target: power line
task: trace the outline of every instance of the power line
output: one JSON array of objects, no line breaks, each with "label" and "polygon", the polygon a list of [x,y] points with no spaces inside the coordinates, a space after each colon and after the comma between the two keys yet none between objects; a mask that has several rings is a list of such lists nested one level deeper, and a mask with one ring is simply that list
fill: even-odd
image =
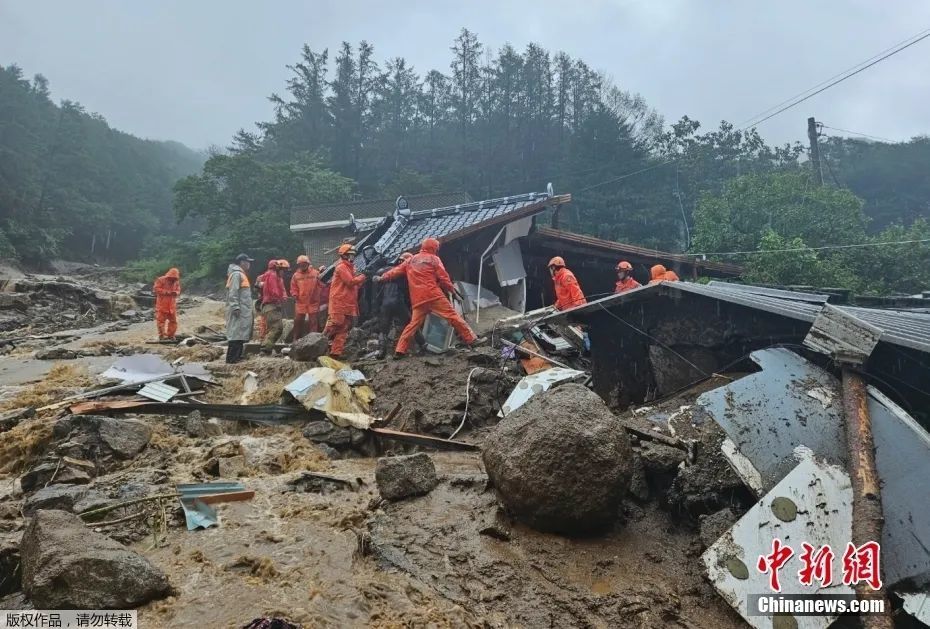
[{"label": "power line", "polygon": [[[756,126],[850,78],[863,71],[883,61],[930,36],[930,29],[926,29],[916,35],[912,36],[896,45],[877,54],[865,61],[853,66],[849,69],[836,75],[812,88],[800,93],[798,96],[808,94],[801,98],[793,97],[749,119],[749,121],[757,120],[737,130],[742,131]],[[577,192],[580,193],[611,184],[636,175],[673,163],[678,162],[680,158],[675,158],[657,164],[624,174],[614,178],[586,187]],[[777,108],[777,110],[758,120],[755,119]]]},{"label": "power line", "polygon": [[750,126],[755,127],[787,110],[792,108],[805,101],[848,79],[910,47],[930,36],[930,28],[923,35],[904,45],[899,47],[861,67],[833,81],[811,93],[784,106],[763,118],[752,123],[743,129],[747,128]]},{"label": "power line", "polygon": [[743,251],[717,252],[700,252],[687,254],[695,256],[726,256],[791,252],[811,251],[844,249],[868,247],[889,246],[930,242],[930,238],[920,239],[882,242],[862,243],[842,245],[834,245],[814,247],[804,247]]},{"label": "power line", "polygon": [[871,139],[888,143],[897,143],[896,141],[890,139],[849,130],[830,126],[825,124],[821,123],[822,128],[834,130],[853,135],[856,135]]},{"label": "power line", "polygon": [[876,59],[882,55],[930,31],[930,28],[905,39],[863,61],[856,64],[803,91],[740,123],[741,125],[745,125],[765,115],[779,107],[788,103],[808,93],[843,75],[854,70],[859,67]]},{"label": "power line", "polygon": [[584,192],[590,190],[622,180],[669,164],[679,161],[679,158],[675,158],[634,171],[616,177],[584,188],[578,191],[578,193]]}]

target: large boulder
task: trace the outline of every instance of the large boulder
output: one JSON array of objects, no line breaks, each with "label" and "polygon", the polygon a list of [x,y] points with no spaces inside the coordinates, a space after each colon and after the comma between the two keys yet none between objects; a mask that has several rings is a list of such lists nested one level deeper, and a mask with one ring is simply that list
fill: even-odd
[{"label": "large boulder", "polygon": [[303,362],[309,362],[327,354],[329,350],[329,342],[327,338],[320,333],[311,332],[298,340],[292,344],[289,355],[292,360]]},{"label": "large boulder", "polygon": [[600,398],[582,385],[567,384],[536,395],[500,422],[487,437],[483,458],[488,475],[504,505],[513,516],[538,530],[573,535],[590,534],[603,529],[615,521],[621,500],[629,489],[632,472],[632,451],[627,433]]},{"label": "large boulder", "polygon": [[382,497],[387,500],[394,501],[429,493],[438,483],[435,467],[429,456],[425,452],[412,455],[380,458],[377,462],[375,474],[376,483]]},{"label": "large boulder", "polygon": [[72,454],[80,454],[83,458],[95,460],[103,469],[108,469],[116,462],[136,457],[148,444],[152,435],[152,428],[142,420],[127,418],[114,418],[90,415],[76,415],[60,419],[53,427],[53,436],[57,439],[68,439]]},{"label": "large boulder", "polygon": [[38,609],[131,609],[168,595],[171,589],[166,575],[145,558],[106,536],[87,528],[77,516],[58,510],[39,510],[24,533],[20,548],[22,563],[22,585],[32,602]]},{"label": "large boulder", "polygon": [[109,504],[108,498],[101,493],[82,485],[75,485],[53,484],[40,489],[26,499],[23,504],[22,509],[23,516],[30,517],[40,510],[59,510],[78,513]]}]

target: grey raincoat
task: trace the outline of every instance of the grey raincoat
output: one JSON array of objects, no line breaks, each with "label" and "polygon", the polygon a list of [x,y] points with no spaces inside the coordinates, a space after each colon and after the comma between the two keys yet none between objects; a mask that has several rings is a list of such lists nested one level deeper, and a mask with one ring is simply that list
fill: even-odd
[{"label": "grey raincoat", "polygon": [[226,336],[229,341],[247,341],[251,339],[253,327],[253,318],[252,297],[250,285],[247,275],[237,264],[230,264],[227,271],[226,328]]}]

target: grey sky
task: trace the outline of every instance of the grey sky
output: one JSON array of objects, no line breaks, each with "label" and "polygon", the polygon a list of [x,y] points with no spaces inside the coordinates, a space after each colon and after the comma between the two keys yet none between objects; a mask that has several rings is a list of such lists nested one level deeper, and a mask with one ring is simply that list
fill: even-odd
[{"label": "grey sky", "polygon": [[[50,80],[54,98],[70,98],[105,116],[114,127],[145,137],[179,140],[195,148],[226,144],[236,129],[270,117],[269,93],[283,91],[288,72],[284,65],[295,62],[302,44],[334,50],[342,40],[373,42],[379,60],[402,55],[422,74],[433,67],[448,73],[449,47],[462,26],[474,30],[485,45],[496,49],[508,41],[519,49],[534,40],[552,51],[563,50],[612,76],[622,88],[641,93],[670,123],[686,114],[710,127],[725,118],[736,124],[930,26],[930,1],[818,0],[701,0],[523,0],[507,2],[484,0],[332,1],[152,0],[0,0],[0,65],[19,64],[28,75],[41,72]],[[759,127],[766,139],[776,142],[805,139],[805,119],[812,114],[830,125],[896,140],[930,132],[930,38]]]}]

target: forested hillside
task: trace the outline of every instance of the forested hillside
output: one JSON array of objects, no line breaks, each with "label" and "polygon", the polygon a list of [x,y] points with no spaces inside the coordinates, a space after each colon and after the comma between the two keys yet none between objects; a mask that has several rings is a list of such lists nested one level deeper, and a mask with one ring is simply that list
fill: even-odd
[{"label": "forested hillside", "polygon": [[64,253],[72,258],[145,259],[137,265],[140,278],[177,263],[192,277],[220,275],[229,255],[244,249],[260,255],[291,255],[300,246],[288,230],[289,209],[296,205],[461,189],[479,199],[544,189],[548,182],[573,196],[565,227],[606,238],[673,251],[688,251],[746,265],[748,280],[778,283],[838,284],[864,291],[916,291],[930,285],[930,243],[926,243],[930,206],[930,139],[921,136],[903,144],[826,135],[821,140],[823,182],[812,174],[805,142],[773,147],[754,129],[740,129],[725,121],[707,127],[686,116],[670,125],[638,95],[592,69],[587,62],[535,45],[490,49],[464,28],[449,48],[446,67],[414,68],[403,58],[379,58],[369,43],[344,44],[332,52],[304,46],[281,93],[270,95],[274,116],[233,136],[227,150],[211,155],[205,164],[181,145],[140,140],[109,128],[101,117],[87,114],[75,103],[52,104],[43,78],[27,81],[14,66],[0,71],[0,254],[33,259]]},{"label": "forested hillside", "polygon": [[69,259],[120,262],[136,258],[142,245],[152,234],[172,232],[176,223],[172,209],[172,186],[179,178],[199,170],[205,158],[179,143],[143,140],[110,128],[102,116],[87,113],[79,104],[65,100],[58,106],[51,100],[48,83],[40,74],[28,81],[17,66],[0,67],[0,255],[37,263],[58,255]]},{"label": "forested hillside", "polygon": [[[675,251],[694,251],[745,264],[754,281],[845,285],[868,291],[912,291],[926,285],[930,273],[930,249],[925,243],[864,249],[859,257],[829,249],[804,257],[792,252],[731,256],[719,252],[785,249],[918,239],[927,232],[930,159],[930,141],[923,137],[899,145],[829,137],[824,139],[825,187],[813,178],[803,145],[769,146],[755,129],[741,130],[724,121],[709,130],[688,116],[670,125],[639,96],[616,85],[583,61],[530,44],[523,52],[508,46],[496,51],[483,47],[476,35],[464,29],[451,46],[448,68],[415,70],[403,58],[378,59],[369,43],[344,44],[335,52],[304,47],[283,93],[270,96],[276,116],[234,136],[228,154],[211,158],[202,174],[179,183],[175,203],[180,216],[208,217],[211,223],[203,242],[269,247],[257,234],[242,231],[248,207],[261,210],[261,234],[280,233],[280,243],[294,246],[286,230],[288,205],[327,201],[349,193],[339,175],[354,183],[353,195],[367,197],[464,189],[479,199],[543,189],[550,180],[558,191],[573,193],[568,228],[608,238]],[[330,182],[318,187],[281,186],[272,171],[293,168]],[[215,249],[201,248],[202,272],[210,272],[221,264]],[[886,262],[897,259],[916,267],[903,273]]]}]

